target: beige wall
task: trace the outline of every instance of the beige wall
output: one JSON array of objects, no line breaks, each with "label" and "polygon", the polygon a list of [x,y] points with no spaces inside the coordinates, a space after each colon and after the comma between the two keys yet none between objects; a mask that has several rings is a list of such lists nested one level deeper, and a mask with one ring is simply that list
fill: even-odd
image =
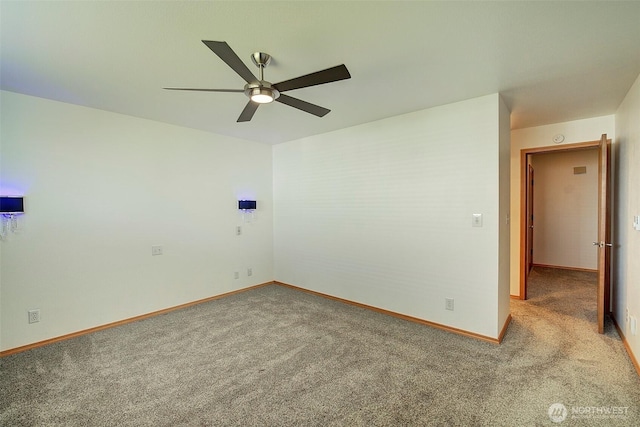
[{"label": "beige wall", "polygon": [[[531,162],[534,169],[534,196],[533,263],[552,266],[597,270],[597,247],[592,244],[597,239],[598,221],[598,149],[534,154]],[[586,174],[574,174],[574,167],[586,167]]]},{"label": "beige wall", "polygon": [[[555,147],[568,144],[599,140],[601,135],[605,133],[612,139],[615,135],[615,115],[605,116],[535,127],[512,130],[511,135],[511,222],[510,291],[512,296],[519,296],[520,277],[520,205],[521,201],[520,196],[521,181],[520,170],[520,158],[522,149],[542,147]],[[565,138],[561,144],[554,144],[553,136],[561,133]]]},{"label": "beige wall", "polygon": [[[613,309],[614,316],[637,362],[640,363],[640,231],[633,228],[633,216],[640,216],[640,75],[616,113],[616,173],[615,198],[613,248],[613,278],[614,282]],[[631,330],[631,322],[635,318],[638,329],[634,336]]]}]

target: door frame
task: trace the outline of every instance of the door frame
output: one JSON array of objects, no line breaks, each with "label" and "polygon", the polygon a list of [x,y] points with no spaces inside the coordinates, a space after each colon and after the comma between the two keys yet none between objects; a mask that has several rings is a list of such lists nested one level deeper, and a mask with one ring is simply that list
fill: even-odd
[{"label": "door frame", "polygon": [[590,141],[556,146],[550,146],[522,149],[520,151],[520,219],[520,284],[519,300],[527,300],[527,268],[526,264],[527,260],[526,254],[528,234],[527,231],[527,222],[526,218],[527,212],[527,175],[529,160],[529,156],[535,154],[590,149],[599,149],[601,140]]}]

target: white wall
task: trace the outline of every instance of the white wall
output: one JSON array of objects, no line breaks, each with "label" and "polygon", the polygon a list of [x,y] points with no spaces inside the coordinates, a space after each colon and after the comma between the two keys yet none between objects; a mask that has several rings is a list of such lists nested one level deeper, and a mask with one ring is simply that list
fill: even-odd
[{"label": "white wall", "polygon": [[[550,266],[597,270],[597,260],[598,248],[592,244],[598,240],[598,149],[535,154],[531,156],[534,169],[534,196],[533,263]],[[586,174],[574,174],[574,167],[586,167]]]},{"label": "white wall", "polygon": [[[404,115],[274,146],[274,212],[275,280],[495,338],[508,317],[508,294],[506,282],[508,278],[508,230],[506,223],[508,192],[508,113],[498,94]],[[472,228],[472,213],[484,214],[483,228]],[[445,298],[455,298],[455,311],[445,311]]]},{"label": "white wall", "polygon": [[[1,192],[24,193],[26,213],[20,218],[21,231],[2,243],[0,299],[1,305],[0,349],[4,350],[112,322],[272,280],[272,169],[271,146],[211,134],[98,110],[31,97],[3,91],[1,95]],[[259,201],[255,222],[244,224],[244,234],[236,237],[234,228],[242,223],[237,207],[238,198],[255,198]],[[41,323],[27,324],[27,309],[41,309]],[[164,255],[151,257],[151,245],[163,245]],[[233,271],[241,272],[241,279],[234,280]],[[247,267],[253,267],[253,276],[247,277]]]},{"label": "white wall", "polygon": [[633,217],[640,215],[640,75],[616,112],[616,142],[615,158],[616,164],[614,225],[613,276],[614,283],[613,308],[614,316],[624,335],[635,357],[636,361],[640,361],[640,330],[635,335],[631,334],[630,323],[626,316],[626,309],[636,318],[640,328],[640,232],[632,227]]},{"label": "white wall", "polygon": [[511,254],[510,281],[511,295],[520,296],[520,256],[519,249],[521,244],[520,239],[520,196],[520,158],[522,149],[558,146],[551,140],[555,134],[562,134],[566,137],[562,145],[599,140],[602,134],[606,133],[613,140],[615,136],[615,116],[611,115],[541,126],[514,130],[511,133],[511,209],[510,217],[512,218],[510,235],[511,243]]}]

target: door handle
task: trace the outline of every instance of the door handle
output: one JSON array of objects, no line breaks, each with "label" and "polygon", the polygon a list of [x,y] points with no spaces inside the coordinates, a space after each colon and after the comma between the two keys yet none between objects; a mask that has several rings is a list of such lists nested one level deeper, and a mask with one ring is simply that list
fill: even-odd
[{"label": "door handle", "polygon": [[606,247],[611,247],[614,246],[610,243],[598,242],[593,242],[594,247],[595,246],[602,247],[608,246]]}]

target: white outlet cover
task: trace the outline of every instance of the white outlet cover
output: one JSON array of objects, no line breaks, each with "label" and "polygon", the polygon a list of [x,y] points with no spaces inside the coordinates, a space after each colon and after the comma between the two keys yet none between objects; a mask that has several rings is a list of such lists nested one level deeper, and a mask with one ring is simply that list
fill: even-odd
[{"label": "white outlet cover", "polygon": [[36,310],[29,310],[28,313],[28,322],[29,324],[36,323],[40,322],[40,310],[38,309],[34,309]]},{"label": "white outlet cover", "polygon": [[454,299],[450,298],[445,298],[445,309],[448,310],[453,311],[454,309]]}]

